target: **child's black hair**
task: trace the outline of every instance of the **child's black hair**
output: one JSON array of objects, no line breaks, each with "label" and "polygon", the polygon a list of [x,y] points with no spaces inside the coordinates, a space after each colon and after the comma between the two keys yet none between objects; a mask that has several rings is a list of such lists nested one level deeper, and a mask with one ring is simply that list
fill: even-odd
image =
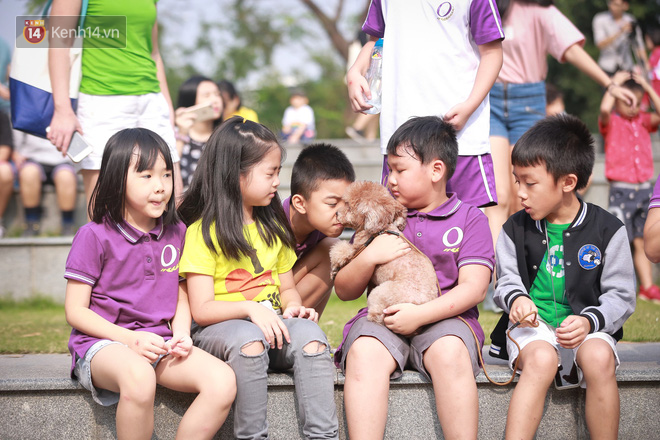
[{"label": "child's black hair", "polygon": [[309,199],[310,195],[319,188],[320,182],[330,180],[345,180],[351,182],[355,181],[355,172],[351,163],[345,154],[338,147],[328,144],[322,143],[318,143],[307,146],[303,149],[298,156],[293,166],[291,181],[291,195],[299,194],[306,199]]},{"label": "child's black hair", "polygon": [[445,165],[447,169],[446,179],[449,180],[455,171],[458,153],[458,145],[456,137],[456,132],[452,125],[437,116],[426,116],[422,117],[413,117],[400,126],[391,137],[387,146],[387,154],[398,156],[396,149],[400,146],[408,148],[414,153],[415,157],[425,164],[437,159],[441,160]]},{"label": "child's black hair", "polygon": [[200,84],[201,83],[207,81],[212,82],[214,81],[204,76],[199,75],[195,75],[186,80],[180,87],[178,97],[177,108],[182,107],[191,107],[196,105],[197,94],[197,90]]},{"label": "child's black hair", "polygon": [[660,46],[660,27],[656,26],[649,26],[646,33],[651,41],[654,47],[656,47]]},{"label": "child's black hair", "polygon": [[[172,183],[174,188],[173,163],[169,148],[165,141],[153,131],[143,128],[129,128],[117,132],[108,140],[103,153],[101,166],[98,179],[92,193],[88,208],[88,216],[96,223],[102,223],[106,216],[110,217],[114,222],[122,223],[125,211],[125,198],[127,177],[133,156],[138,156],[134,166],[135,171],[139,172],[153,168],[160,154],[164,159],[167,170],[172,171]],[[174,224],[178,220],[175,203],[175,196],[173,192],[168,202],[166,211],[163,215],[163,224]]]},{"label": "child's black hair", "polygon": [[637,82],[633,79],[632,78],[627,80],[621,85],[621,86],[635,93],[640,93],[642,96],[646,93],[642,85]]},{"label": "child's black hair", "polygon": [[556,182],[560,177],[572,174],[577,176],[576,190],[586,187],[593,168],[595,159],[594,140],[586,125],[577,117],[565,114],[555,115],[536,122],[516,143],[512,152],[512,165],[525,167],[540,165],[544,165]]},{"label": "child's black hair", "polygon": [[221,94],[226,94],[229,99],[238,98],[238,108],[242,107],[242,101],[240,95],[233,84],[227,80],[220,80],[217,84]]},{"label": "child's black hair", "polygon": [[[216,129],[207,142],[199,161],[190,185],[179,208],[179,214],[187,226],[201,219],[201,229],[205,244],[216,254],[221,253],[228,259],[238,259],[242,256],[249,256],[254,250],[244,233],[243,201],[240,185],[240,177],[248,174],[253,167],[258,164],[271,149],[280,149],[283,161],[285,151],[278,142],[276,137],[266,126],[238,117],[232,117]],[[268,206],[253,206],[253,217],[259,234],[268,246],[272,246],[278,238],[286,246],[295,247],[295,239],[283,209],[280,198],[277,193]],[[211,236],[211,226],[215,224],[214,233],[220,249],[216,248]]]}]

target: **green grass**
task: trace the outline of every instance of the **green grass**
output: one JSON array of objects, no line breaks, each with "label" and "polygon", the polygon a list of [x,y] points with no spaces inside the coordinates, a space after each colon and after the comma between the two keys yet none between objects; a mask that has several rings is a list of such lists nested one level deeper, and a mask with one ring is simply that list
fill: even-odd
[{"label": "green grass", "polygon": [[[67,345],[70,329],[64,318],[64,307],[47,298],[36,297],[28,300],[17,301],[6,298],[0,298],[0,354],[19,353],[68,353]],[[635,342],[660,342],[660,305],[638,300],[636,311],[624,326],[624,341]],[[343,302],[333,294],[321,319],[320,326],[325,331],[332,346],[336,347],[341,341],[344,324],[362,307],[367,304],[364,297],[352,302]],[[501,315],[481,310],[480,321],[486,335],[486,343],[489,343],[489,335]]]},{"label": "green grass", "polygon": [[67,344],[71,329],[66,322],[64,314],[64,306],[56,303],[48,298],[37,297],[19,301],[6,298],[0,298],[0,353],[4,354],[11,353],[68,353]]}]

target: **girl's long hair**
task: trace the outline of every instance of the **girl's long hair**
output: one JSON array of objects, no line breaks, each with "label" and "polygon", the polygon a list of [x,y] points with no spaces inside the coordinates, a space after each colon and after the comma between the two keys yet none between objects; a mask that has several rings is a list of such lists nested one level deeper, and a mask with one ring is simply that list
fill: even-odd
[{"label": "girl's long hair", "polygon": [[[140,172],[153,167],[160,154],[163,156],[168,170],[172,171],[172,183],[174,184],[173,164],[169,148],[165,141],[153,131],[143,128],[130,128],[119,131],[109,139],[104,149],[99,176],[91,196],[88,208],[88,216],[96,223],[102,223],[106,216],[118,224],[123,221],[125,210],[125,198],[127,177],[133,155],[137,154],[137,160],[135,164],[135,171]],[[174,193],[168,202],[166,211],[163,215],[163,224],[172,224],[177,221],[177,217]]]},{"label": "girl's long hair", "polygon": [[[207,142],[201,156],[189,187],[179,208],[179,214],[187,226],[200,219],[203,238],[206,245],[216,254],[222,253],[227,259],[238,259],[251,254],[253,247],[244,233],[243,201],[240,186],[240,177],[247,175],[254,166],[258,164],[271,149],[276,148],[280,149],[283,158],[285,152],[272,132],[262,125],[237,116],[229,119],[216,129]],[[295,239],[277,193],[268,206],[253,206],[253,218],[257,226],[258,233],[268,246],[272,246],[278,238],[286,246],[293,248],[295,244]],[[216,248],[211,236],[211,227],[215,223],[215,236],[220,249]]]}]

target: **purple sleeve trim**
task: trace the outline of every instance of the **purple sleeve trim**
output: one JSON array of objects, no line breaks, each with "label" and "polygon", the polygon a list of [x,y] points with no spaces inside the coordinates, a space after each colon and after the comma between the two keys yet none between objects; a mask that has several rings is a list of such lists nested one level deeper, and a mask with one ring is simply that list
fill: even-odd
[{"label": "purple sleeve trim", "polygon": [[97,280],[91,276],[87,274],[71,269],[66,269],[64,276],[65,279],[78,281],[89,285],[94,286]]},{"label": "purple sleeve trim", "polygon": [[492,261],[484,258],[473,257],[469,257],[459,261],[457,266],[460,268],[462,266],[475,264],[482,265],[488,267],[492,272],[494,269],[494,265]]},{"label": "purple sleeve trim", "polygon": [[500,17],[495,0],[472,0],[470,7],[470,28],[472,36],[476,44],[481,45],[494,41],[504,39],[504,34]]},{"label": "purple sleeve trim", "polygon": [[368,34],[380,38],[384,38],[385,23],[382,11],[382,5],[380,0],[372,0],[369,7],[365,21],[362,27],[363,31]]}]

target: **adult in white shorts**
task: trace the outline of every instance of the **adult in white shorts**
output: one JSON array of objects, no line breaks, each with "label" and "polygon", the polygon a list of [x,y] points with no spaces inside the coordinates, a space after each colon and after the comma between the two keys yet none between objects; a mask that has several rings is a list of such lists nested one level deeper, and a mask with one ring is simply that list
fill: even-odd
[{"label": "adult in white shorts", "polygon": [[[93,17],[117,15],[116,10],[121,7],[122,14],[128,17],[125,31],[115,39],[106,37],[116,33],[96,32],[85,36],[82,60],[82,77],[76,115],[69,99],[69,49],[51,41],[49,52],[50,60],[50,73],[55,107],[48,138],[64,155],[74,131],[78,131],[93,148],[93,152],[80,163],[86,196],[88,202],[97,179],[105,144],[112,135],[121,129],[137,127],[148,128],[163,137],[169,146],[175,163],[175,193],[180,195],[182,187],[172,120],[173,111],[157,40],[156,4],[154,0],[120,0],[116,2],[105,2],[101,0],[90,0],[86,12],[86,27]],[[81,13],[81,0],[68,1],[54,0],[50,16],[62,16],[57,25],[74,28],[76,16]],[[107,22],[105,26],[113,26],[112,22]],[[70,24],[65,17],[72,17]]]}]

